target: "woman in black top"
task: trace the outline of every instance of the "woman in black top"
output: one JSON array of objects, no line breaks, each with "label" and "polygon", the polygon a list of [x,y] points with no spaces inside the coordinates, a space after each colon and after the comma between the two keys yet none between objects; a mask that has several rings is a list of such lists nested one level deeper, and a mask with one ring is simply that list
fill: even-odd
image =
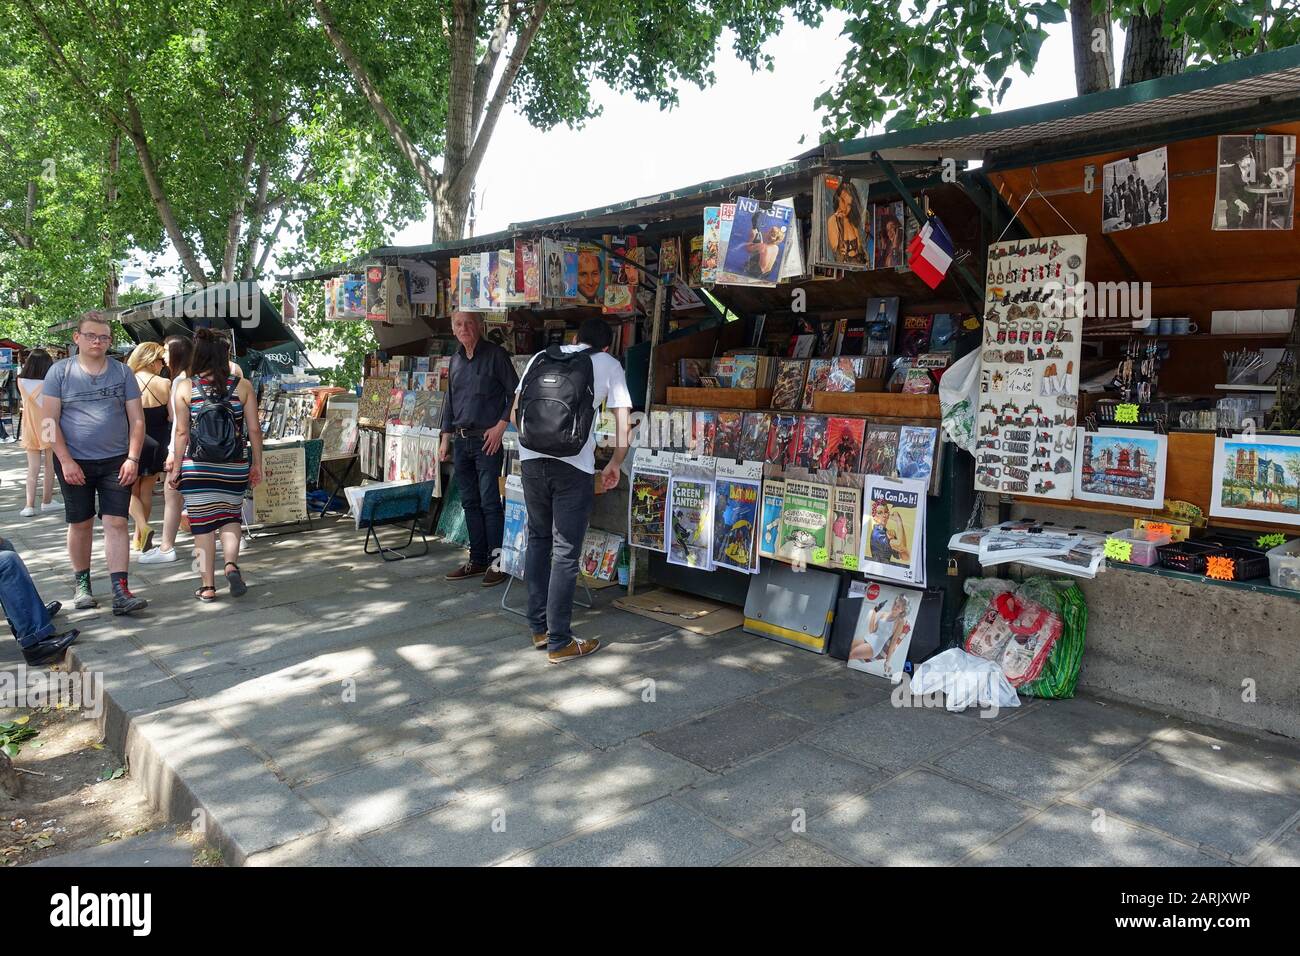
[{"label": "woman in black top", "polygon": [[171,429],[169,415],[170,393],[170,380],[162,374],[165,364],[165,352],[162,343],[144,342],[136,346],[127,362],[135,374],[140,389],[146,428],[146,434],[140,457],[138,477],[133,489],[130,508],[136,529],[133,541],[134,549],[143,553],[151,547],[153,533],[149,526],[155,484],[165,468]]}]

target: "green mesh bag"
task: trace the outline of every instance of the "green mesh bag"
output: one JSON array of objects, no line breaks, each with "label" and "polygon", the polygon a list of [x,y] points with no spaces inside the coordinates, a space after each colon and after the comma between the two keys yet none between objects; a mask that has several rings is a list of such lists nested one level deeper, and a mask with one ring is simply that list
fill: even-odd
[{"label": "green mesh bag", "polygon": [[457,484],[453,478],[449,483],[444,496],[436,531],[436,535],[448,543],[465,547],[469,546],[469,537],[464,510]]},{"label": "green mesh bag", "polygon": [[1085,643],[1087,619],[1087,608],[1084,596],[1077,584],[1071,584],[1067,587],[1057,589],[1056,597],[1064,628],[1052,649],[1039,678],[1018,688],[1020,694],[1034,697],[1060,699],[1073,697],[1078,682]]}]

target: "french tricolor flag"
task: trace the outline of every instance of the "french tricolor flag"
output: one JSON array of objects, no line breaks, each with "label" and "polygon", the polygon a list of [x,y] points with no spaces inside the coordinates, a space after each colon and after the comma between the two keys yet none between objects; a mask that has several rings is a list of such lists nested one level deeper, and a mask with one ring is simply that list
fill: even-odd
[{"label": "french tricolor flag", "polygon": [[932,215],[908,246],[910,268],[932,289],[936,289],[943,279],[952,262],[954,251],[953,243],[939,219]]}]

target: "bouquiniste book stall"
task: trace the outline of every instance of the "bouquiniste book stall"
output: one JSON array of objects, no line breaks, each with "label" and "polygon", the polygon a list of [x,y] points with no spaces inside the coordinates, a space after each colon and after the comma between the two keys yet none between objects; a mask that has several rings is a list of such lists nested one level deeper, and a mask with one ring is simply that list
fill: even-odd
[{"label": "bouquiniste book stall", "polygon": [[[891,681],[944,646],[999,659],[1015,688],[1035,687],[1053,671],[1053,642],[1074,642],[1073,677],[1055,680],[1053,696],[1070,695],[1079,675],[1083,603],[1105,609],[1117,570],[1207,592],[1225,584],[1258,600],[1290,602],[1300,581],[1300,392],[1294,319],[1300,264],[1294,221],[1296,109],[1251,98],[1258,83],[1291,89],[1295,51],[1061,104],[822,147],[785,166],[449,244],[372,253],[390,267],[402,256],[432,261],[437,303],[416,347],[377,358],[373,378],[409,376],[396,384],[367,382],[360,420],[402,426],[415,375],[437,381],[437,350],[428,346],[452,307],[481,309],[519,356],[570,335],[583,314],[603,314],[619,331],[630,380],[645,385],[645,405],[620,522],[602,528],[625,537],[640,571],[633,586],[660,585],[744,607],[749,630],[814,651],[834,652]],[[1079,581],[1069,592],[1018,592],[1006,572]],[[1058,624],[1027,635],[1013,609],[1045,608]],[[1208,89],[1219,95],[1188,123],[1175,96]],[[988,576],[1002,574],[1009,600],[991,601]],[[1102,616],[1090,641],[1112,639]],[[1156,636],[1174,650],[1178,627]]]}]

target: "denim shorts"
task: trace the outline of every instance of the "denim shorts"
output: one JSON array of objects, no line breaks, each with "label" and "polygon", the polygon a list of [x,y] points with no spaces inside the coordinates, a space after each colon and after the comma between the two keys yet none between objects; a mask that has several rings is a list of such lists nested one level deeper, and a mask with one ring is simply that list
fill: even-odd
[{"label": "denim shorts", "polygon": [[[123,455],[107,459],[93,460],[74,459],[86,477],[83,485],[71,485],[65,479],[61,464],[56,456],[54,464],[56,473],[62,492],[65,508],[65,519],[68,524],[78,524],[98,515],[101,519],[104,515],[128,517],[131,494],[131,487],[121,485],[118,480],[119,469],[127,457]],[[98,495],[98,510],[95,502]]]}]

